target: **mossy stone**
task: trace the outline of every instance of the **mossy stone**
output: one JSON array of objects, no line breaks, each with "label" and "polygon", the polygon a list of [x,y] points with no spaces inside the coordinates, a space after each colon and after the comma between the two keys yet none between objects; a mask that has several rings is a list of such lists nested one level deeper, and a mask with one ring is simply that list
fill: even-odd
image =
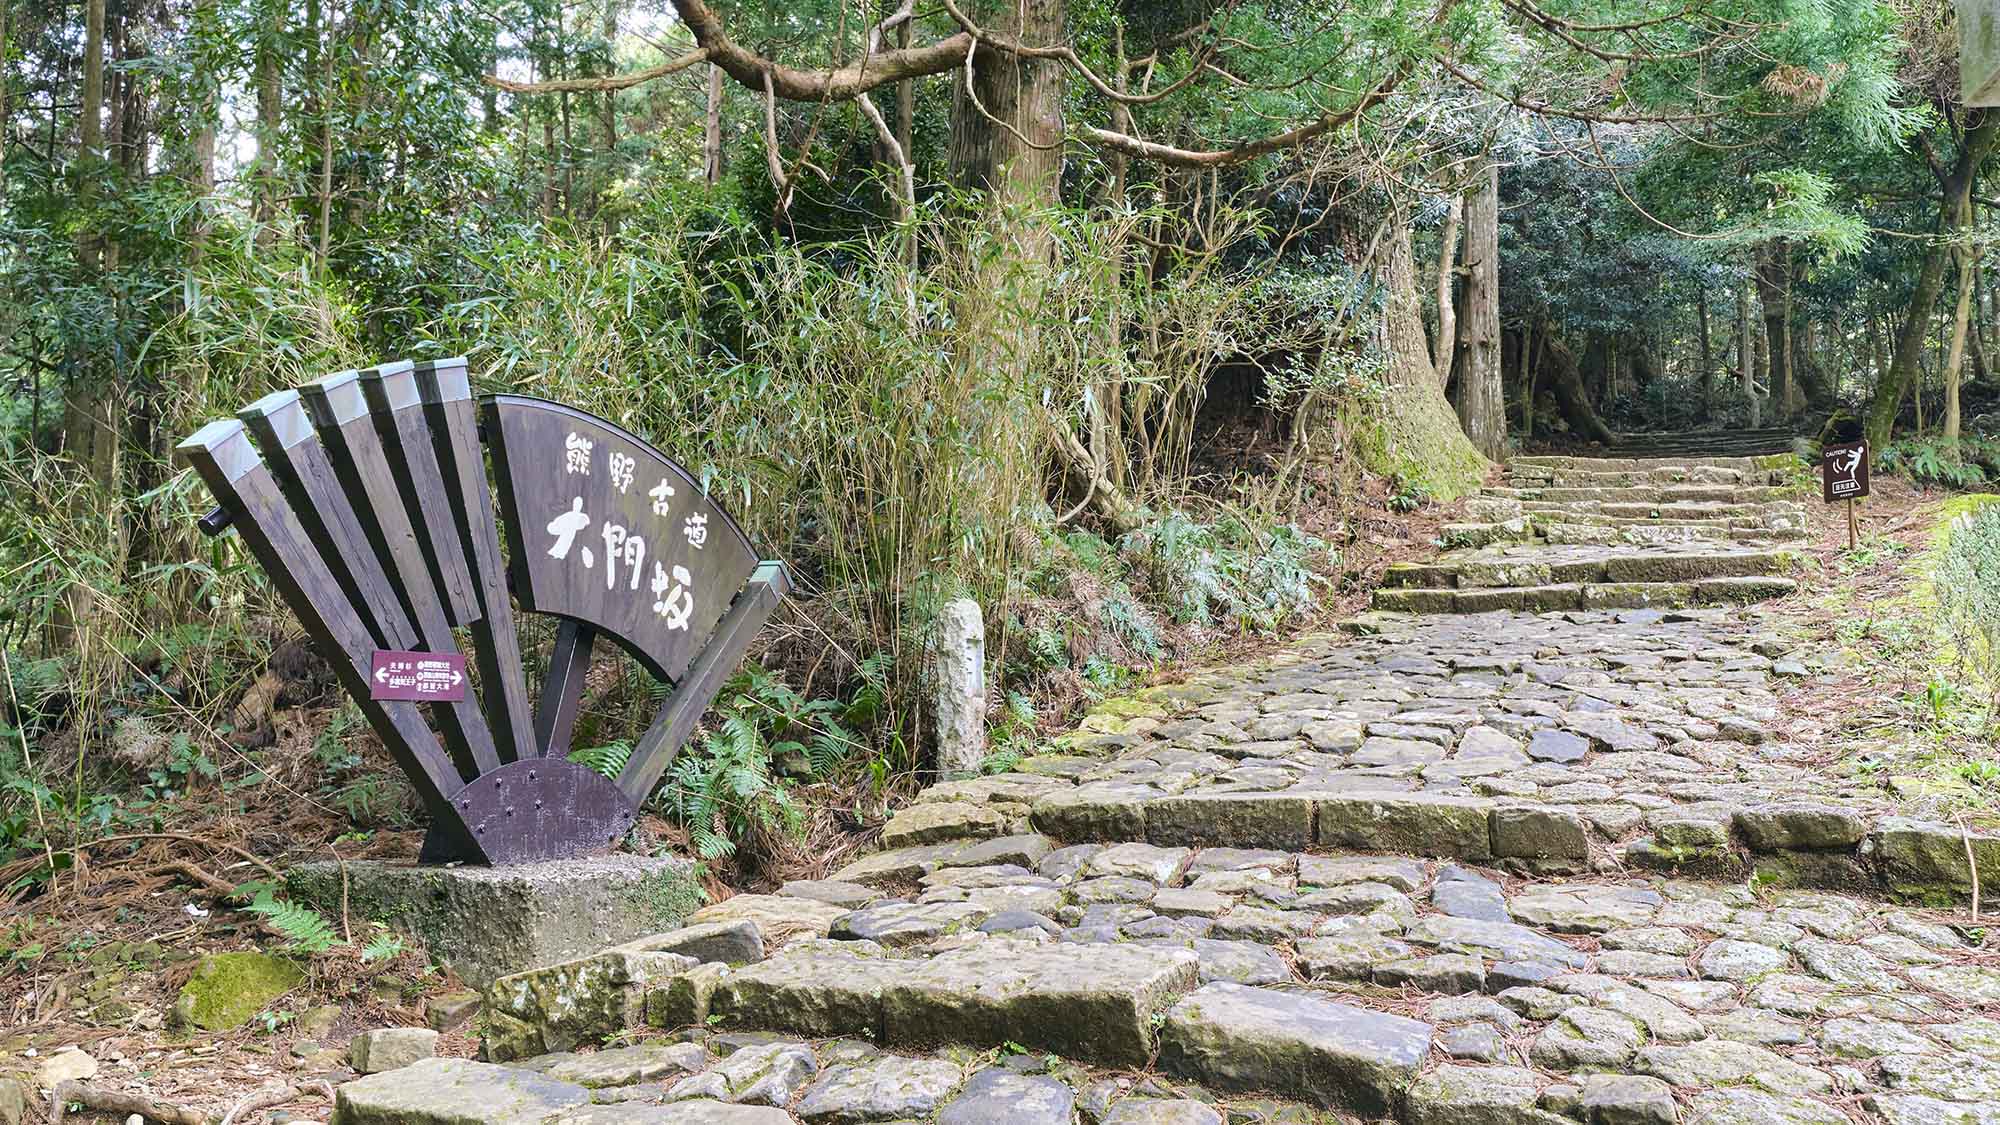
[{"label": "mossy stone", "polygon": [[225,1031],[237,1028],[305,980],[304,970],[290,961],[267,954],[245,951],[204,956],[182,991],[174,1008],[177,1019],[185,1025],[209,1031]]}]

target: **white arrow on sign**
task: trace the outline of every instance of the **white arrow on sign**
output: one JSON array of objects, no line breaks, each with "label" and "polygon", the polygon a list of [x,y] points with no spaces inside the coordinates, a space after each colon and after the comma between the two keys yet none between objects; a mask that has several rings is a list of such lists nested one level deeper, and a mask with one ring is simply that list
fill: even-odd
[{"label": "white arrow on sign", "polygon": [[374,675],[374,679],[379,683],[386,682],[388,678],[388,673],[387,669],[377,669]]},{"label": "white arrow on sign", "polygon": [[451,683],[455,686],[462,682],[463,678],[462,674],[455,670],[451,673]]}]

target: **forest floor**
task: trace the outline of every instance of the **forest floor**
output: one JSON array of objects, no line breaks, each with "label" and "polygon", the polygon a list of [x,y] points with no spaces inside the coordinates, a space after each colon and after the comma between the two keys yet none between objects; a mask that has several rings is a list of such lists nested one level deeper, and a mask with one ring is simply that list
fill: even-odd
[{"label": "forest floor", "polygon": [[[292,1095],[260,1106],[311,1119],[331,1112],[307,1076],[340,1076],[341,1045],[364,1029],[423,1025],[432,1002],[463,990],[413,947],[367,962],[359,951],[366,937],[310,959],[306,980],[276,1005],[230,1034],[191,1033],[168,1026],[174,999],[200,955],[274,945],[264,920],[226,905],[219,892],[301,858],[407,858],[419,839],[411,829],[351,832],[344,811],[297,793],[294,799],[243,804],[229,817],[173,816],[151,837],[107,840],[80,854],[53,889],[8,920],[8,960],[0,964],[0,1070],[34,1073],[79,1047],[88,1058],[94,1087],[145,1091],[162,1106],[186,1106],[213,1118],[262,1090]],[[1864,516],[1861,549],[1848,551],[1845,525],[1830,508],[1813,519],[1806,574],[1797,595],[1752,610],[1759,629],[1795,636],[1820,659],[1823,674],[1778,691],[1779,716],[1767,727],[1822,773],[1878,775],[1891,793],[1918,795],[1980,820],[2000,802],[2000,783],[1967,766],[1985,751],[1966,701],[1924,691],[1936,678],[1920,616],[1922,557],[1946,500],[1879,477]],[[1429,556],[1438,526],[1456,517],[1456,506],[1430,507],[1412,515],[1385,511],[1356,523],[1343,555],[1343,579],[1316,621],[1293,634],[1312,634],[1359,611],[1387,565]],[[825,875],[868,841],[867,832],[840,847],[818,847],[818,862],[737,887],[711,879],[712,899]],[[1283,657],[1289,638],[1240,638],[1205,659],[1216,666],[1241,667]],[[470,1058],[478,1041],[462,1027],[440,1038],[438,1054]],[[1161,683],[1187,679],[1185,667],[1155,670]],[[230,802],[202,801],[197,788],[187,807],[229,807]],[[302,854],[298,840],[336,840]],[[287,735],[311,743],[317,733],[303,727]],[[659,839],[673,839],[667,824],[648,825]]]}]

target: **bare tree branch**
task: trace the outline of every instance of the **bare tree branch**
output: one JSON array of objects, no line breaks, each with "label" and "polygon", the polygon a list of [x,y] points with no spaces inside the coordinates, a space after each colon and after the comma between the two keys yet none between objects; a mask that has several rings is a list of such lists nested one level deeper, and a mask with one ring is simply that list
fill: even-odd
[{"label": "bare tree branch", "polygon": [[792,101],[846,101],[876,88],[908,79],[948,72],[961,65],[975,40],[971,33],[964,31],[934,43],[867,55],[856,64],[819,71],[806,71],[784,66],[732,41],[719,15],[702,0],[673,0],[675,8],[697,42],[709,52],[708,59],[744,86]]},{"label": "bare tree branch", "polygon": [[1094,126],[1086,126],[1081,130],[1087,138],[1106,147],[1140,158],[1185,167],[1206,167],[1231,165],[1299,146],[1354,120],[1388,96],[1410,73],[1412,66],[1406,62],[1347,109],[1322,116],[1307,124],[1222,149],[1194,150],[1154,142]]},{"label": "bare tree branch", "polygon": [[699,48],[657,66],[623,74],[541,82],[521,82],[504,79],[494,75],[482,76],[484,83],[504,91],[520,94],[537,94],[575,92],[611,92],[625,89],[668,76],[708,60],[708,50]]}]

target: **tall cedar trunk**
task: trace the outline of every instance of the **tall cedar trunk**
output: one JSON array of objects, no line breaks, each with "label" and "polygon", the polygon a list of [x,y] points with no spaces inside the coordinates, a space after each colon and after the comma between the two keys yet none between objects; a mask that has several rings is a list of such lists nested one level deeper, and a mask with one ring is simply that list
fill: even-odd
[{"label": "tall cedar trunk", "polygon": [[86,0],[85,47],[83,65],[79,134],[81,155],[87,159],[102,158],[102,116],[104,97],[104,45],[106,10],[105,0]]},{"label": "tall cedar trunk", "polygon": [[[8,91],[4,71],[0,71],[0,196],[4,196],[6,189],[6,181],[4,169],[8,142],[12,135],[11,126],[11,106],[7,97]],[[12,0],[0,0],[0,61],[9,58],[11,29],[9,21],[9,10]]]},{"label": "tall cedar trunk", "polygon": [[1460,348],[1458,414],[1469,441],[1485,457],[1496,460],[1503,458],[1506,444],[1506,415],[1500,351],[1498,218],[1499,208],[1498,165],[1491,165],[1479,186],[1467,199],[1464,216],[1464,309],[1459,321]]},{"label": "tall cedar trunk", "polygon": [[[69,358],[65,403],[64,448],[96,485],[110,493],[118,481],[119,427],[113,374],[93,369],[88,355],[77,350]],[[101,173],[94,167],[103,157],[103,122],[106,0],[87,0],[79,133],[81,173],[78,192],[87,207]],[[78,266],[87,277],[102,266],[104,243],[95,223],[83,224],[77,235]]]},{"label": "tall cedar trunk", "polygon": [[[320,50],[320,65],[317,77],[320,114],[320,164],[318,189],[317,255],[322,271],[326,270],[330,254],[333,193],[334,134],[333,108],[336,44],[330,31],[323,31],[323,45]],[[498,109],[490,107],[486,119],[489,126]]]},{"label": "tall cedar trunk", "polygon": [[1715,389],[1715,380],[1708,298],[1706,288],[1697,292],[1697,307],[1699,328],[1700,368],[1699,380],[1702,391],[1704,413],[1714,401]]},{"label": "tall cedar trunk", "polygon": [[1522,400],[1523,404],[1520,434],[1524,443],[1534,436],[1538,375],[1535,347],[1537,340],[1533,321],[1527,321],[1522,328],[1520,350],[1520,380],[1523,389]]},{"label": "tall cedar trunk", "polygon": [[[1065,68],[1056,58],[1026,58],[989,47],[975,50],[969,69],[957,73],[951,114],[948,162],[953,183],[984,198],[986,234],[998,244],[990,251],[968,248],[974,255],[972,282],[958,300],[963,335],[957,360],[971,376],[991,382],[981,426],[996,452],[1024,448],[1038,411],[1034,405],[1036,322],[1054,248],[1049,216],[1059,202]],[[1055,444],[1068,469],[1078,478],[1093,510],[1118,532],[1137,527],[1141,514],[1077,435],[1058,422]],[[1034,44],[1061,42],[1065,30],[1065,0],[979,0],[973,18],[999,36]],[[999,494],[1012,486],[991,475],[967,483]]]},{"label": "tall cedar trunk", "polygon": [[[602,138],[602,150],[607,181],[604,186],[608,191],[610,181],[616,178],[614,166],[617,140],[616,109],[616,92],[608,90],[603,92],[600,110]],[[604,0],[601,31],[606,45],[606,75],[616,74],[615,46],[618,26],[618,0]]]},{"label": "tall cedar trunk", "polygon": [[1399,210],[1394,213],[1381,278],[1384,287],[1383,330],[1387,363],[1384,394],[1362,406],[1363,414],[1352,428],[1362,460],[1374,471],[1421,485],[1440,498],[1451,499],[1480,485],[1487,462],[1468,440],[1445,396],[1431,359],[1407,217]]},{"label": "tall cedar trunk", "polygon": [[1769,369],[1767,383],[1774,415],[1778,417],[1790,416],[1792,395],[1787,363],[1785,299],[1786,251],[1782,242],[1772,242],[1759,248],[1753,275],[1757,288],[1766,341],[1765,352]]},{"label": "tall cedar trunk", "polygon": [[1963,135],[1953,166],[1940,177],[1939,236],[1925,256],[1912,299],[1899,332],[1889,370],[1877,386],[1867,412],[1866,433],[1871,446],[1883,449],[1890,440],[1901,401],[1918,375],[1930,317],[1943,285],[1944,276],[1961,221],[1969,213],[1970,197],[1978,168],[2000,139],[2000,114],[1983,112],[1978,123]]},{"label": "tall cedar trunk", "polygon": [[1748,286],[1740,283],[1736,286],[1739,378],[1748,409],[1748,423],[1752,428],[1761,425],[1761,400],[1757,391],[1757,342],[1760,337],[1753,330]]},{"label": "tall cedar trunk", "polygon": [[1433,364],[1442,382],[1449,382],[1458,338],[1457,333],[1455,299],[1455,263],[1457,259],[1460,230],[1466,202],[1465,195],[1455,195],[1451,198],[1445,223],[1441,232],[1434,288],[1437,314],[1437,329],[1431,354]]},{"label": "tall cedar trunk", "polygon": [[282,55],[281,50],[287,4],[280,0],[265,0],[269,20],[261,30],[257,43],[255,76],[257,89],[257,190],[255,217],[261,225],[256,234],[259,247],[270,247],[278,234],[275,225],[281,204]]},{"label": "tall cedar trunk", "polygon": [[1943,434],[1946,442],[1956,445],[1960,437],[1961,421],[1961,372],[1969,324],[1973,293],[1973,279],[1977,269],[1977,255],[1967,247],[1960,247],[1957,254],[1960,264],[1960,280],[1952,327],[1950,349],[1943,368],[1944,396]]},{"label": "tall cedar trunk", "polygon": [[[485,133],[496,136],[501,132],[502,125],[499,102],[499,89],[489,84],[481,84],[481,126]],[[494,74],[498,72],[500,56],[499,40],[500,26],[496,20],[492,25],[483,52],[482,74]]]},{"label": "tall cedar trunk", "polygon": [[[913,160],[913,144],[915,101],[915,88],[912,79],[898,81],[896,89],[897,105],[896,134],[899,144],[907,159]],[[897,30],[897,49],[907,49],[912,45],[912,21],[906,20],[900,24]]]},{"label": "tall cedar trunk", "polygon": [[[192,186],[195,209],[189,249],[190,265],[199,265],[211,227],[211,197],[215,188],[216,157],[217,77],[198,68],[191,76],[191,99],[186,111],[192,122],[188,178]],[[196,0],[193,21],[197,32],[215,18],[215,0]]]},{"label": "tall cedar trunk", "polygon": [[[998,212],[1017,206],[1038,207],[1056,205],[1062,156],[1064,68],[1059,60],[1022,58],[990,48],[975,52],[969,89],[963,71],[955,84],[949,154],[950,171],[957,186],[988,193]],[[1064,31],[1064,0],[984,0],[974,18],[996,34],[1030,43],[1060,42]],[[1029,260],[1041,261],[1049,244],[1047,233],[1038,223],[1007,223]]]},{"label": "tall cedar trunk", "polygon": [[[345,143],[350,156],[345,165],[342,196],[345,200],[345,222],[350,229],[358,229],[367,221],[369,193],[364,190],[364,170],[369,162],[353,158],[353,154],[366,151],[371,140],[354,123],[366,120],[372,107],[374,84],[366,81],[348,81],[345,87],[352,92],[344,119],[351,124],[345,129]],[[345,64],[350,75],[367,74],[373,47],[373,29],[367,20],[368,6],[351,5],[348,14],[349,45],[345,53]],[[529,146],[522,144],[522,152],[526,152]]]}]

